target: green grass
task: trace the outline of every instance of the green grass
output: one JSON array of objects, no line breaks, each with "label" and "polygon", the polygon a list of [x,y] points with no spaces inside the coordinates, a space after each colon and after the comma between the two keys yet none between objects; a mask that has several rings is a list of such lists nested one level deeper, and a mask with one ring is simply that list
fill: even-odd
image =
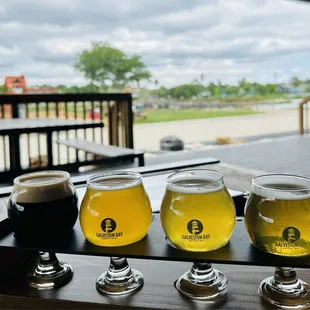
[{"label": "green grass", "polygon": [[134,123],[137,124],[151,123],[162,122],[166,122],[184,120],[198,119],[209,118],[224,117],[245,115],[258,114],[260,113],[248,110],[214,110],[210,111],[206,110],[172,110],[162,109],[160,110],[145,110],[146,119],[142,120],[136,117]]}]

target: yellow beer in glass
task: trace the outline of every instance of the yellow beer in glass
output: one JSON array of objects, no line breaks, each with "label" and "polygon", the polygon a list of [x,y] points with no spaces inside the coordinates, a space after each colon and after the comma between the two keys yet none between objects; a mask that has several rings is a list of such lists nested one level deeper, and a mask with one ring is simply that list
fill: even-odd
[{"label": "yellow beer in glass", "polygon": [[114,171],[112,172],[97,174],[93,176],[88,180],[86,193],[81,204],[80,215],[80,222],[82,230],[87,240],[95,245],[104,246],[124,246],[139,241],[147,234],[152,218],[152,212],[149,198],[144,188],[142,181],[142,177],[139,173],[131,172]]},{"label": "yellow beer in glass", "polygon": [[215,250],[224,246],[229,240],[232,234],[235,224],[235,207],[232,199],[224,184],[222,175],[220,173],[210,170],[197,169],[173,174],[167,178],[166,192],[162,201],[160,216],[163,229],[168,239],[176,247],[188,251],[196,251],[198,252]]},{"label": "yellow beer in glass", "polygon": [[266,252],[283,256],[302,256],[310,254],[310,228],[309,224],[310,218],[310,180],[302,177],[289,175],[264,175],[258,177],[253,180],[251,194],[246,204],[245,211],[245,221],[247,230],[252,244],[256,247]]},{"label": "yellow beer in glass", "polygon": [[[247,231],[251,242],[256,248],[269,253],[281,256],[288,256],[293,257],[310,255],[310,179],[301,176],[282,174],[268,174],[256,177],[252,181],[251,193],[246,203],[245,210],[245,222]],[[297,274],[294,268],[290,267],[276,267],[274,275],[267,278],[262,281],[258,289],[259,294],[264,300],[278,308],[287,309],[309,309],[310,305],[310,285],[306,282],[298,278]]]}]

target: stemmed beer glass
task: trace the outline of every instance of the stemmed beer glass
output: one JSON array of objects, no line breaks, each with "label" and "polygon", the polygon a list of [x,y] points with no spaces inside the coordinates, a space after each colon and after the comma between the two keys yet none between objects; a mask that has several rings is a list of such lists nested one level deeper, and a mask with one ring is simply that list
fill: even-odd
[{"label": "stemmed beer glass", "polygon": [[[14,186],[8,204],[8,216],[12,223],[14,235],[18,242],[28,245],[32,245],[39,248],[58,240],[62,240],[69,236],[76,221],[78,216],[78,200],[76,192],[68,173],[64,171],[42,171],[22,175],[14,179]],[[27,279],[27,283],[30,287],[38,289],[47,289],[59,287],[64,285],[71,280],[73,273],[73,269],[69,264],[60,262],[58,260],[55,253],[43,252],[39,252],[38,263],[35,269],[29,272]]]},{"label": "stemmed beer glass", "polygon": [[[80,212],[80,221],[82,230],[87,240],[91,243],[99,246],[112,247],[123,246],[131,244],[140,240],[146,236],[152,219],[152,211],[149,198],[144,188],[142,181],[142,177],[139,173],[123,171],[113,171],[109,172],[96,174],[90,177],[87,183],[87,190],[83,199]],[[109,295],[119,295],[132,293],[140,289],[143,284],[143,275],[137,270],[130,268],[126,258],[120,257],[111,257],[108,270],[98,277],[96,283],[96,287],[99,292]]]},{"label": "stemmed beer glass", "polygon": [[[263,251],[276,255],[294,257],[310,255],[310,179],[300,176],[281,174],[260,175],[252,180],[251,194],[248,199],[245,208],[245,221],[247,230],[252,244],[257,248]],[[290,309],[304,309],[310,307],[310,288],[309,284],[299,279],[294,268],[286,267],[276,267],[274,276],[268,278],[262,281],[259,288],[259,293],[262,298],[271,304],[281,308]]]},{"label": "stemmed beer glass", "polygon": [[[161,206],[160,215],[162,226],[170,245],[180,250],[198,252],[204,252],[219,249],[228,243],[234,229],[236,213],[233,201],[224,184],[223,177],[220,173],[211,170],[197,169],[177,173],[170,175],[167,179],[166,189]],[[208,300],[216,300],[225,294],[227,289],[227,278],[221,271],[214,269],[209,263],[203,262],[195,262],[190,270],[185,273],[176,281],[175,286],[182,294],[193,299]]]}]

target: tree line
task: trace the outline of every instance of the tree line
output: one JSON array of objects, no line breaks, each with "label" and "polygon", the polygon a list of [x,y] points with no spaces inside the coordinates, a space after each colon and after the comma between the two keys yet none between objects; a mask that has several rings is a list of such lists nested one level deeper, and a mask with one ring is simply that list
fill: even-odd
[{"label": "tree line", "polygon": [[[244,78],[239,81],[237,85],[222,84],[219,80],[217,83],[211,82],[207,85],[194,83],[180,85],[171,88],[161,87],[152,91],[152,93],[155,97],[164,98],[171,98],[184,99],[195,98],[226,97],[255,96],[263,96],[281,94],[295,93],[310,92],[310,80],[306,80],[302,81],[297,78],[293,78],[289,84],[280,84],[272,83],[262,84],[255,82],[250,82]],[[298,80],[298,84],[293,82]]]},{"label": "tree line", "polygon": [[[204,74],[201,74],[199,78],[194,80],[190,83],[180,85],[170,88],[158,85],[158,81],[153,78],[150,71],[138,55],[127,55],[122,51],[106,43],[97,42],[92,44],[91,48],[85,50],[75,59],[74,68],[82,74],[88,82],[85,86],[67,86],[62,84],[55,86],[46,84],[40,85],[36,85],[37,88],[51,88],[56,87],[61,93],[85,93],[115,91],[123,91],[127,87],[135,87],[140,89],[140,84],[143,80],[153,85],[151,90],[146,90],[147,94],[152,97],[161,98],[174,98],[178,99],[220,97],[251,95],[258,95],[263,96],[267,95],[280,94],[299,92],[310,92],[310,80],[301,80],[297,77],[293,77],[289,84],[284,84],[270,83],[262,84],[255,82],[251,82],[243,78],[235,85],[224,84],[220,81],[210,83],[206,85],[204,82]],[[5,87],[0,85],[0,94],[5,92]]]}]

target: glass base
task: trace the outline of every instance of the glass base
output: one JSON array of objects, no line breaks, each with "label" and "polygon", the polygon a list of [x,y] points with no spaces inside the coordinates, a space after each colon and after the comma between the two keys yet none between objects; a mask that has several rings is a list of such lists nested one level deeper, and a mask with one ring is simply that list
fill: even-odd
[{"label": "glass base", "polygon": [[27,276],[27,283],[29,287],[41,290],[45,289],[49,289],[58,288],[63,286],[67,284],[72,279],[73,275],[73,270],[72,266],[66,263],[59,262],[55,254],[45,253],[40,253],[39,261],[37,267],[29,272]]},{"label": "glass base", "polygon": [[217,301],[226,294],[227,290],[227,277],[221,272],[219,270],[213,269],[211,265],[206,263],[194,263],[192,269],[184,274],[175,282],[175,286],[178,291],[184,295],[192,299],[211,301]]},{"label": "glass base", "polygon": [[310,307],[310,288],[309,284],[297,278],[296,271],[292,268],[276,268],[275,277],[269,277],[262,281],[259,288],[259,295],[267,302],[280,308],[287,309],[305,309]]},{"label": "glass base", "polygon": [[112,257],[108,271],[107,271],[100,275],[96,281],[96,289],[101,293],[107,295],[119,295],[132,294],[141,289],[144,283],[144,279],[142,273],[136,269],[132,269],[128,264],[126,258],[120,258]]},{"label": "glass base", "polygon": [[310,307],[310,286],[305,282],[301,280],[298,280],[299,282],[297,286],[299,288],[296,290],[294,289],[289,292],[285,290],[284,291],[274,286],[274,277],[270,277],[263,280],[259,288],[259,294],[263,299],[269,303],[274,305],[280,308],[287,309],[305,309]]}]

